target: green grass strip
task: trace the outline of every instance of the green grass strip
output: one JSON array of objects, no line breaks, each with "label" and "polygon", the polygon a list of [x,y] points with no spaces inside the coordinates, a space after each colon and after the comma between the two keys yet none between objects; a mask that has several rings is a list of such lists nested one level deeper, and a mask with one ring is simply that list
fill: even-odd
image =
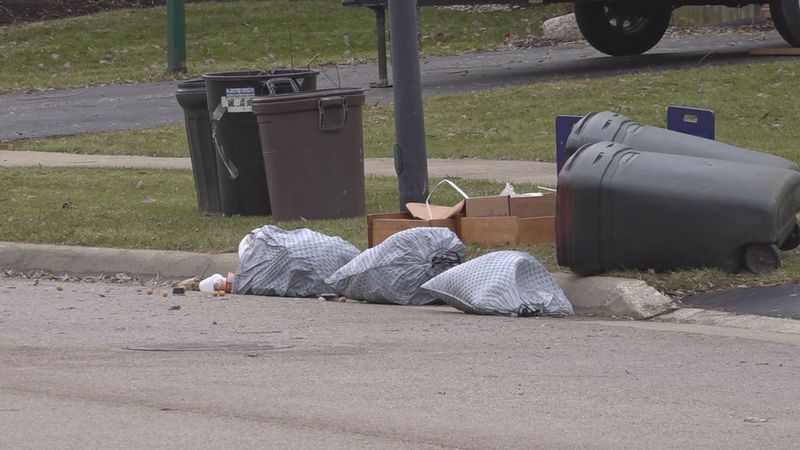
[{"label": "green grass strip", "polygon": [[[673,104],[711,109],[717,112],[717,138],[726,143],[776,154],[800,162],[800,104],[794,96],[800,88],[800,62],[788,61],[644,73],[590,80],[569,80],[501,88],[475,93],[430,97],[425,99],[427,151],[431,158],[468,158],[554,161],[554,117],[559,114],[583,115],[591,111],[609,110],[619,112],[646,124],[665,126],[666,107]],[[38,150],[93,154],[132,154],[154,156],[189,156],[184,128],[181,124],[145,130],[91,134],[58,138],[26,140],[0,143],[0,150]],[[365,153],[366,157],[391,157],[394,140],[394,116],[392,103],[382,102],[365,106],[364,117]]]}]

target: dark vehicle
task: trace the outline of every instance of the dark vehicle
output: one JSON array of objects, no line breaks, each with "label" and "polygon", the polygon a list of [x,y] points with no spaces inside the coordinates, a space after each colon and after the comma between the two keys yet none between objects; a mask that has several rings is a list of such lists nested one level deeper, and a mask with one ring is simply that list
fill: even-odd
[{"label": "dark vehicle", "polygon": [[[749,5],[769,5],[773,22],[780,35],[793,47],[800,47],[800,0],[620,0],[417,0],[417,6],[431,6],[497,4],[528,5],[564,3],[573,3],[578,27],[587,41],[597,50],[612,56],[636,55],[650,50],[661,40],[669,25],[673,10],[680,7],[695,5],[699,6],[712,5],[734,7],[741,7]],[[383,36],[383,16],[388,0],[342,0],[343,6],[365,6],[375,10],[378,23],[378,35]]]},{"label": "dark vehicle", "polygon": [[[678,7],[692,5],[719,5],[733,7],[739,7],[753,4],[762,5],[769,4],[773,21],[778,32],[792,47],[800,47],[800,0],[673,0],[669,1],[649,0],[632,1],[628,0],[617,1],[609,0],[585,0],[573,2],[578,26],[585,39],[597,50],[612,56],[634,55],[648,51],[660,41],[669,25],[673,9]],[[573,3],[558,0],[544,0],[534,3]]]}]

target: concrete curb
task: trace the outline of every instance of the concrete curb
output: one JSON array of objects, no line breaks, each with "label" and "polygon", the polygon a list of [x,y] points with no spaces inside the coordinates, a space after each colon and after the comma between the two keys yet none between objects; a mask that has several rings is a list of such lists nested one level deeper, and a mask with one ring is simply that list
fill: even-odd
[{"label": "concrete curb", "polygon": [[[168,279],[181,279],[199,275],[205,277],[215,273],[223,274],[235,270],[238,264],[238,255],[232,253],[210,254],[176,251],[148,250],[134,250],[107,248],[48,245],[0,242],[0,268],[24,271],[42,270],[56,274],[87,275],[125,273],[141,280],[157,276]],[[671,300],[642,281],[608,277],[581,277],[564,273],[555,273],[554,277],[572,303],[577,314],[607,317],[622,317],[645,319],[673,310],[676,306]]]},{"label": "concrete curb", "polygon": [[567,273],[555,273],[554,277],[572,303],[576,314],[606,317],[622,317],[638,319],[648,319],[677,309],[678,305],[669,297],[661,293],[643,281],[613,277],[582,277]]},{"label": "concrete curb", "polygon": [[107,248],[28,244],[7,242],[0,242],[0,268],[13,269],[19,271],[41,270],[59,274],[86,275],[124,273],[140,278],[158,276],[164,278],[186,278],[198,275],[203,276],[235,270],[238,263],[238,254],[209,254],[175,251],[149,250],[134,250]]}]

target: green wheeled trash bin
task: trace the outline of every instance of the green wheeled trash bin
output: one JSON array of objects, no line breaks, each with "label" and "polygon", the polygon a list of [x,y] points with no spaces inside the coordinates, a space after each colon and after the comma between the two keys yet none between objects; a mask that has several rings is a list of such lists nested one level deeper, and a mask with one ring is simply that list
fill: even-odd
[{"label": "green wheeled trash bin", "polygon": [[208,110],[205,83],[203,79],[193,79],[178,83],[176,98],[184,112],[186,133],[188,142],[198,204],[198,208],[202,211],[217,213],[221,212],[220,197],[217,176],[216,154],[212,143],[210,119]]},{"label": "green wheeled trash bin", "polygon": [[323,219],[362,216],[365,211],[362,117],[362,108],[365,98],[363,89],[339,88],[289,94],[273,95],[253,100],[253,111],[258,121],[273,217],[278,220]]},{"label": "green wheeled trash bin", "polygon": [[266,177],[259,138],[258,122],[252,112],[252,100],[257,97],[282,93],[316,89],[317,70],[295,69],[286,69],[269,72],[249,71],[211,73],[203,75],[205,83],[209,115],[211,119],[212,139],[218,156],[217,165],[217,176],[220,192],[221,211],[225,215],[269,215],[271,211]]},{"label": "green wheeled trash bin", "polygon": [[592,275],[615,269],[668,270],[701,267],[715,267],[732,272],[745,268],[759,274],[781,266],[779,248],[787,250],[798,247],[796,214],[800,208],[800,172],[780,167],[636,150],[622,144],[602,142],[581,147],[566,163],[558,177],[556,239],[558,263],[581,275]]},{"label": "green wheeled trash bin", "polygon": [[613,142],[623,144],[642,151],[689,156],[769,166],[795,170],[800,170],[796,163],[774,155],[737,147],[717,141],[690,135],[657,127],[640,124],[622,115],[612,112],[589,113],[573,127],[566,144],[566,155],[567,159],[583,146],[600,142]]}]

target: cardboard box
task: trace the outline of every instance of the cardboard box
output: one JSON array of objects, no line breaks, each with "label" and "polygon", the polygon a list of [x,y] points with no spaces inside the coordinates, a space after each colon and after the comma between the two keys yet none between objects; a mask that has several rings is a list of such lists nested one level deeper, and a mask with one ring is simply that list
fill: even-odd
[{"label": "cardboard box", "polygon": [[512,197],[509,201],[509,215],[521,218],[530,218],[537,217],[554,216],[556,212],[556,194],[548,194],[538,197]]},{"label": "cardboard box", "polygon": [[431,220],[423,220],[413,217],[409,212],[398,212],[396,213],[375,214],[367,216],[368,230],[368,245],[370,248],[382,242],[390,236],[400,231],[417,227],[444,227],[450,229],[458,235],[458,223],[455,217]]},{"label": "cardboard box", "polygon": [[470,197],[465,200],[465,215],[468,217],[488,217],[509,216],[509,196],[487,196],[483,197]]},{"label": "cardboard box", "polygon": [[446,219],[458,216],[462,213],[464,206],[464,201],[462,201],[453,206],[448,207],[423,203],[407,203],[406,207],[411,215],[416,218],[422,220],[433,220]]},{"label": "cardboard box", "polygon": [[490,245],[535,245],[555,243],[555,216],[547,216],[531,218],[521,218],[510,216],[506,217],[460,217],[458,225],[459,235],[463,242]]},{"label": "cardboard box", "polygon": [[509,245],[516,244],[518,239],[518,218],[509,216],[507,217],[460,217],[459,222],[460,237],[463,242],[468,243],[479,243],[489,245]]},{"label": "cardboard box", "polygon": [[549,194],[538,197],[520,197],[494,196],[469,198],[452,206],[431,205],[424,203],[407,203],[408,212],[376,214],[367,216],[368,226],[368,246],[372,247],[382,242],[394,233],[416,227],[445,227],[453,231],[466,243],[478,243],[488,245],[533,245],[555,243],[555,195]]},{"label": "cardboard box", "polygon": [[517,244],[524,245],[531,245],[552,244],[556,243],[555,215],[547,216],[531,218],[518,218],[518,229]]}]

